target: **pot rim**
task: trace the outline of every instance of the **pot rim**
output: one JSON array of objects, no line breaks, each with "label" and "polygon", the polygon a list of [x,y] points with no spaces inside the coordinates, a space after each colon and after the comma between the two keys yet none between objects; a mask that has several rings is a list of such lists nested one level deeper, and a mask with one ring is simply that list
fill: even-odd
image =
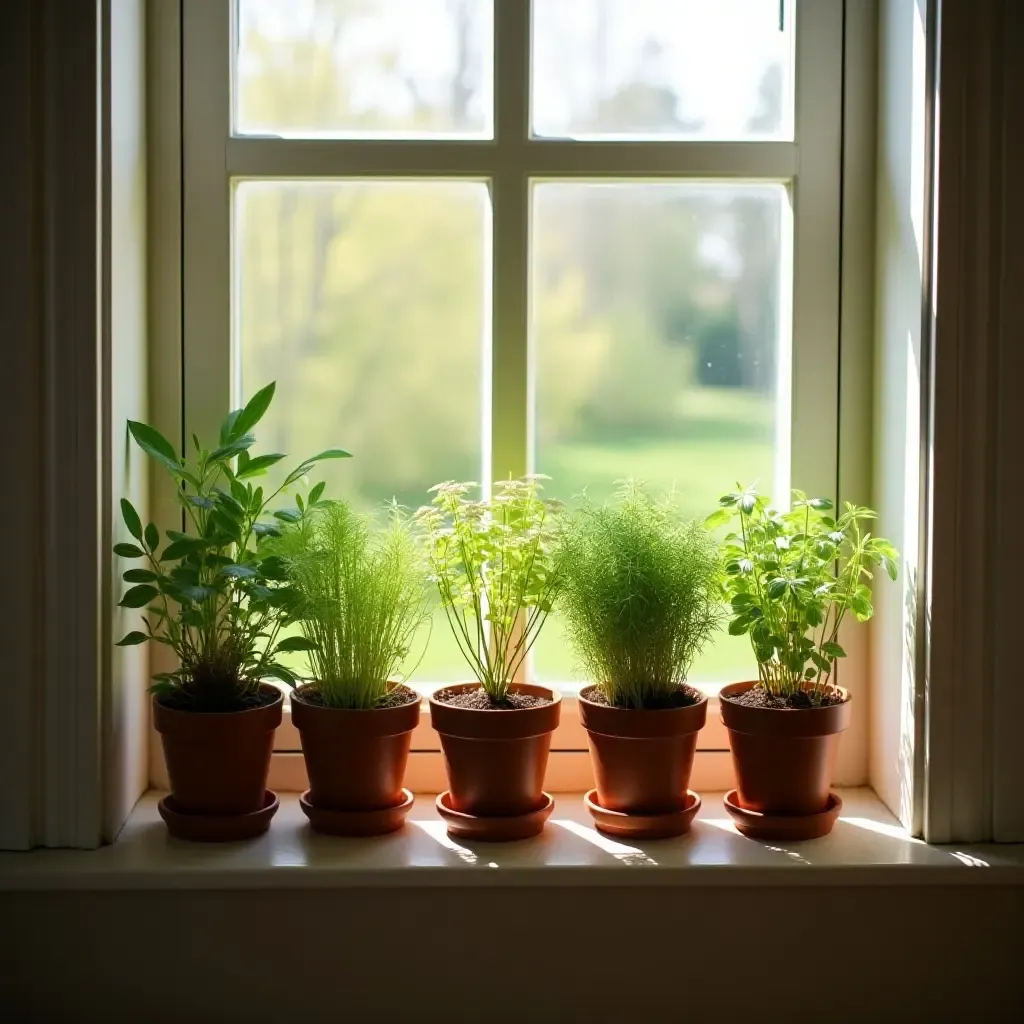
[{"label": "pot rim", "polygon": [[264,718],[271,720],[274,724],[264,723],[263,727],[272,731],[281,723],[284,693],[273,684],[261,682],[260,692],[271,692],[276,696],[272,702],[258,707],[235,711],[215,712],[199,712],[167,707],[162,702],[158,694],[152,694],[152,717],[154,726],[159,733],[171,733],[184,731],[193,732],[199,729],[215,730],[229,723],[234,723],[237,728],[258,728]]},{"label": "pot rim", "polygon": [[[419,724],[422,711],[422,701],[417,693],[415,699],[396,706],[358,709],[337,708],[307,703],[300,698],[291,704],[292,722],[302,735],[304,742],[319,736],[328,742],[342,741],[347,737],[383,737],[411,733]],[[301,687],[293,692],[293,697],[300,692]]]},{"label": "pot rim", "polygon": [[625,738],[650,739],[697,733],[705,725],[709,698],[701,692],[701,699],[696,703],[674,708],[628,709],[615,707],[593,701],[585,696],[586,691],[597,684],[590,684],[578,694],[581,723],[589,733]]},{"label": "pot rim", "polygon": [[851,696],[845,688],[829,683],[828,688],[844,695],[842,703],[820,707],[800,708],[773,708],[751,707],[736,703],[728,698],[758,686],[759,680],[726,684],[719,693],[719,706],[723,722],[730,731],[758,735],[770,735],[796,737],[809,737],[829,735],[843,731],[848,727],[851,715]]},{"label": "pot rim", "polygon": [[[432,724],[438,733],[467,739],[494,740],[524,739],[552,732],[559,724],[562,695],[556,688],[536,684],[512,683],[509,691],[547,698],[549,703],[532,708],[488,709],[463,708],[437,701],[433,693],[428,697]],[[479,681],[440,685],[435,692],[450,691],[462,692],[482,687]]]}]

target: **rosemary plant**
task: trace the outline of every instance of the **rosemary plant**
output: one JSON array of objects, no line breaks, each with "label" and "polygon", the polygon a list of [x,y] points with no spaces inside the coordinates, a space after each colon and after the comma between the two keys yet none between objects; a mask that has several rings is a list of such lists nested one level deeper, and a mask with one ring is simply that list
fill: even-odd
[{"label": "rosemary plant", "polygon": [[410,651],[415,635],[428,617],[427,572],[409,520],[393,505],[386,529],[375,529],[369,517],[359,514],[345,502],[327,502],[306,518],[281,541],[298,598],[298,615],[302,632],[311,644],[308,657],[317,693],[325,705],[332,708],[371,709],[382,704]]},{"label": "rosemary plant", "polygon": [[719,559],[716,544],[700,523],[688,521],[670,496],[656,502],[636,482],[628,481],[618,492],[614,502],[597,506],[587,501],[573,516],[562,536],[558,560],[562,583],[558,606],[565,620],[567,635],[586,674],[599,687],[608,703],[620,708],[642,709],[671,706],[686,678],[692,662],[717,630],[721,616]]},{"label": "rosemary plant", "polygon": [[129,646],[151,641],[169,647],[177,657],[177,669],[156,674],[151,689],[166,701],[194,711],[233,711],[258,703],[261,680],[272,676],[294,684],[292,673],[277,661],[278,653],[306,649],[310,643],[302,637],[280,637],[281,630],[294,620],[295,590],[287,582],[286,566],[265,541],[282,534],[282,524],[298,522],[320,503],[324,483],[313,485],[306,501],[297,493],[292,506],[269,510],[277,497],[304,482],[309,470],[320,460],[348,457],[348,452],[333,448],[306,459],[287,475],[282,485],[269,494],[252,482],[287,456],[280,454],[249,455],[256,438],[251,432],[269,408],[275,389],[273,382],[256,394],[244,408],[230,413],[221,427],[218,446],[205,450],[194,435],[195,459],[182,459],[168,440],[146,423],[128,421],[128,428],[140,448],[172,476],[189,532],[167,530],[165,547],[154,522],[144,526],[129,500],[120,501],[124,522],[135,543],[116,543],[112,551],[122,558],[143,560],[147,567],[127,569],[122,578],[132,585],[120,600],[120,607],[148,609],[142,620],[146,631],[131,630],[117,645]]},{"label": "rosemary plant", "polygon": [[461,653],[493,703],[504,704],[510,686],[550,612],[557,585],[554,556],[559,519],[559,505],[540,496],[541,485],[536,477],[495,482],[492,500],[474,501],[467,496],[477,484],[446,482],[435,486],[433,503],[418,510],[416,517],[426,532],[429,563],[449,623]]},{"label": "rosemary plant", "polygon": [[870,581],[872,566],[883,565],[892,580],[897,578],[898,553],[889,541],[866,532],[863,526],[877,516],[871,509],[846,503],[844,512],[836,518],[831,517],[832,502],[795,491],[792,511],[782,514],[771,508],[768,499],[750,488],[720,498],[721,507],[704,522],[710,529],[737,520],[740,530],[725,537],[725,590],[733,611],[728,633],[735,635],[749,634],[758,664],[760,684],[773,696],[789,698],[804,690],[812,705],[820,704],[827,686],[834,678],[837,660],[846,655],[836,638],[848,610],[862,623],[872,616]]}]

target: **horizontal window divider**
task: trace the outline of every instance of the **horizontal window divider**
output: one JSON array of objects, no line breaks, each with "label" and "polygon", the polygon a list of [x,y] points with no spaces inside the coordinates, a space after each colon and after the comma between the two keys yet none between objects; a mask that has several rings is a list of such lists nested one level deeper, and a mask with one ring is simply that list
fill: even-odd
[{"label": "horizontal window divider", "polygon": [[226,141],[226,173],[233,177],[260,178],[379,177],[415,178],[438,177],[486,178],[510,174],[542,178],[547,177],[719,178],[782,181],[793,179],[799,169],[798,145],[790,142],[680,142],[676,141],[608,142],[561,140],[524,140],[516,144],[487,141],[292,139],[253,137],[233,137]]}]

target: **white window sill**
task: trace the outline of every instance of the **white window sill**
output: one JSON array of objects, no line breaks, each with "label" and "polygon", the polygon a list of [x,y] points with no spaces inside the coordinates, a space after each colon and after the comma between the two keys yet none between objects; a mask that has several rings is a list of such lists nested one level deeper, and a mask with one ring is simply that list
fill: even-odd
[{"label": "white window sill", "polygon": [[707,794],[690,836],[670,840],[625,842],[608,839],[596,832],[578,794],[559,794],[553,815],[541,837],[512,844],[465,843],[449,839],[429,795],[419,795],[403,831],[372,839],[342,839],[320,836],[309,829],[294,793],[281,794],[281,807],[267,836],[244,843],[208,846],[170,839],[155,809],[160,794],[152,790],[138,803],[115,845],[92,851],[43,850],[0,854],[0,890],[53,889],[205,889],[479,885],[491,886],[608,885],[921,884],[1019,884],[1024,878],[1024,846],[931,846],[909,837],[870,789],[843,790],[844,811],[831,836],[811,842],[774,844],[747,839],[737,833],[722,807],[720,794]]}]

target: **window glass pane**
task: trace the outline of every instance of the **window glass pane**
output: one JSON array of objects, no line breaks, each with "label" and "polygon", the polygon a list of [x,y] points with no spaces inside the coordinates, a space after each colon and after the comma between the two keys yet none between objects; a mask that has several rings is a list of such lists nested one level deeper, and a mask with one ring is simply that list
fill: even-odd
[{"label": "window glass pane", "polygon": [[238,0],[236,80],[236,133],[292,137],[439,137],[492,138],[493,57],[491,0]]},{"label": "window glass pane", "polygon": [[[763,490],[785,493],[788,461],[776,458],[776,426],[787,392],[781,304],[789,265],[785,242],[789,203],[783,185],[672,183],[546,183],[533,186],[532,333],[535,398],[535,470],[550,475],[547,492],[570,503],[585,490],[592,498],[603,499],[628,475],[644,481],[655,493],[674,488],[680,505],[690,516],[704,518],[736,483],[758,482]],[[723,634],[691,670],[692,681],[726,681],[757,677],[747,637],[731,638]],[[575,677],[573,656],[555,618],[535,646],[535,675],[561,682]]]},{"label": "window glass pane", "polygon": [[754,138],[792,138],[793,12],[789,3],[780,21],[780,0],[534,0],[532,129],[535,136],[604,139],[669,137],[726,140]]},{"label": "window glass pane", "polygon": [[[327,496],[346,498],[365,511],[379,510],[392,497],[413,510],[428,500],[428,487],[446,478],[480,480],[485,437],[482,430],[485,348],[489,341],[490,200],[486,184],[465,182],[241,182],[235,200],[236,305],[235,311],[237,399],[244,401],[269,380],[277,380],[276,399],[258,431],[260,450],[290,453],[268,480],[280,480],[294,461],[328,447],[345,447],[354,458],[323,463],[316,476],[327,481]],[[466,674],[445,622],[439,617],[416,678],[437,681],[456,680]]]}]

